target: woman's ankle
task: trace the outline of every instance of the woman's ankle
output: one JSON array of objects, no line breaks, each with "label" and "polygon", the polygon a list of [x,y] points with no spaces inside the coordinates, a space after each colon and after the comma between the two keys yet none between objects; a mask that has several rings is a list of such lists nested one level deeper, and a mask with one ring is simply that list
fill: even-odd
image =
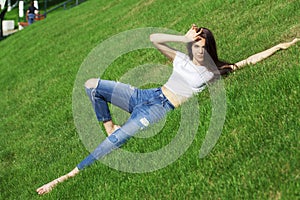
[{"label": "woman's ankle", "polygon": [[109,129],[111,130],[106,131],[108,135],[108,136],[112,134],[114,132],[120,128],[120,126],[118,125],[114,125],[113,128]]},{"label": "woman's ankle", "polygon": [[121,127],[117,125],[116,125],[111,121],[113,120],[108,120],[110,121],[103,122],[103,125],[108,136],[110,135],[115,131]]}]

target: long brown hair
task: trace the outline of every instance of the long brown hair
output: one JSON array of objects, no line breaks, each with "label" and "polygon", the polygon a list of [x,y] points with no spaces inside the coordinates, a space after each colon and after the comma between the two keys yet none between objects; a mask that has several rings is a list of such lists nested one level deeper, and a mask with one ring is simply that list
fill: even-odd
[{"label": "long brown hair", "polygon": [[[221,75],[230,73],[232,70],[229,66],[234,64],[225,61],[219,60],[217,52],[216,42],[212,32],[209,29],[205,28],[202,27],[197,30],[199,31],[202,29],[200,36],[206,39],[205,41],[205,45],[204,47],[205,49],[209,54],[213,60],[215,64],[219,70]],[[191,60],[193,59],[192,48],[192,43],[188,43],[187,47],[188,51],[188,54]]]}]

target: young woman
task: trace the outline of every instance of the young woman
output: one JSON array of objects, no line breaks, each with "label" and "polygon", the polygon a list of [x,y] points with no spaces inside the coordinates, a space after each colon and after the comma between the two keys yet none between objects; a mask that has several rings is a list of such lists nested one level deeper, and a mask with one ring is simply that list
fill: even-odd
[{"label": "young woman", "polygon": [[[190,29],[185,35],[155,34],[150,35],[150,39],[156,48],[173,61],[173,71],[169,79],[162,87],[149,89],[140,89],[118,82],[99,79],[89,79],[85,84],[86,91],[91,101],[98,120],[102,122],[108,135],[108,137],[88,156],[82,161],[70,172],[44,185],[36,190],[40,195],[50,192],[55,186],[71,177],[73,177],[96,160],[103,157],[114,149],[119,147],[140,130],[162,119],[170,111],[178,107],[189,98],[193,95],[202,91],[207,83],[209,82],[217,75],[216,70],[206,66],[207,56],[212,60],[221,74],[226,74],[242,67],[248,64],[253,64],[271,55],[279,49],[285,49],[299,40],[294,40],[293,42],[280,44],[268,50],[255,55],[235,64],[231,64],[218,59],[215,39],[211,31],[205,28],[199,28],[194,24]],[[127,122],[120,127],[114,124],[111,118],[110,111],[108,107],[108,102],[123,109],[131,114]],[[181,42],[187,44],[189,56],[166,45],[167,42]]]}]

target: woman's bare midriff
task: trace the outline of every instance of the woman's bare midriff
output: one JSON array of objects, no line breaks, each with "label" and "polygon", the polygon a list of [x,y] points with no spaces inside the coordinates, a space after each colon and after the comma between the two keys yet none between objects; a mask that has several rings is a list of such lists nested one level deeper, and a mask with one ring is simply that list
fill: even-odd
[{"label": "woman's bare midriff", "polygon": [[176,109],[178,107],[189,98],[182,96],[174,94],[174,93],[164,86],[161,87],[163,93],[168,100],[173,104]]}]

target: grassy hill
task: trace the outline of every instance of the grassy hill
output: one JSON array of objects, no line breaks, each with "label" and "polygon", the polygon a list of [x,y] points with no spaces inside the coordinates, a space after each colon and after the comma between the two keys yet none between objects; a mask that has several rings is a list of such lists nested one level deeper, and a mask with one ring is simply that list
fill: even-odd
[{"label": "grassy hill", "polygon": [[[296,37],[300,37],[300,2],[295,0],[237,1],[228,0],[202,1],[193,0],[183,1],[158,0],[142,1],[138,0],[110,1],[91,0],[67,11],[58,11],[48,16],[46,20],[40,21],[0,42],[0,121],[0,199],[295,199],[299,198],[300,156],[299,144],[300,116],[299,108],[300,90],[299,44],[280,52],[253,66],[249,66],[225,78],[227,108],[226,119],[222,134],[213,150],[203,159],[199,159],[199,151],[210,122],[210,102],[207,90],[198,96],[201,116],[198,132],[187,152],[176,161],[163,169],[148,173],[137,174],[121,172],[110,168],[100,162],[90,167],[75,178],[60,185],[49,194],[42,197],[37,196],[35,189],[45,183],[73,169],[88,153],[79,136],[75,127],[72,111],[72,92],[77,73],[84,60],[95,47],[115,34],[132,29],[146,27],[162,27],[184,33],[193,22],[213,30],[217,42],[219,57],[232,62],[238,61],[281,42],[289,41]],[[138,50],[116,60],[109,69],[104,78],[116,80],[129,69],[141,64],[151,62],[171,64],[155,50]],[[177,132],[169,130],[159,134],[159,137],[142,140],[134,139],[128,142],[126,148],[143,152],[159,148],[162,141],[168,140]],[[179,122],[177,118],[172,123],[175,128]]]}]

